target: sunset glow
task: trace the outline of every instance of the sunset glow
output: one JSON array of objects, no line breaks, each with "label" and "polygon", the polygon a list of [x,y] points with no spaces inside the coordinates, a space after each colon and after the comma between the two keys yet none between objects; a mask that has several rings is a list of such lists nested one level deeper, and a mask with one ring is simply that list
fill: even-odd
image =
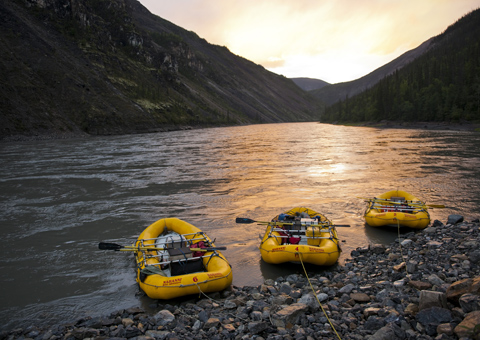
[{"label": "sunset glow", "polygon": [[228,47],[230,51],[263,66],[273,72],[290,77],[302,77],[317,78],[332,83],[353,80],[367,74],[427,40],[441,33],[449,26],[468,13],[480,6],[480,0],[327,0],[312,1],[308,0],[179,0],[174,2],[166,0],[140,0],[151,12],[185,29],[193,31],[210,43]]}]

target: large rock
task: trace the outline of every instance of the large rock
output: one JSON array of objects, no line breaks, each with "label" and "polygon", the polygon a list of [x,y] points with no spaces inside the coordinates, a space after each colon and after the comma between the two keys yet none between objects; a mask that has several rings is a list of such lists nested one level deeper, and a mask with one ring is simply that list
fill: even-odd
[{"label": "large rock", "polygon": [[448,322],[452,321],[452,315],[450,310],[444,308],[436,307],[432,307],[427,309],[422,310],[417,313],[416,316],[417,321],[421,323],[425,328],[425,330],[428,335],[432,335],[436,334],[437,328],[439,325]]},{"label": "large rock", "polygon": [[447,224],[454,224],[462,222],[464,219],[462,215],[452,214],[453,215],[449,215],[448,218]]},{"label": "large rock", "polygon": [[451,324],[449,323],[442,323],[444,324],[440,324],[437,328],[437,334],[441,335],[442,334],[449,335],[453,335],[453,328]]},{"label": "large rock", "polygon": [[453,302],[458,303],[459,298],[464,294],[469,293],[480,294],[480,276],[473,279],[469,278],[465,279],[452,283],[449,287],[446,292],[447,299]]},{"label": "large rock", "polygon": [[221,323],[219,319],[215,317],[212,317],[208,319],[204,326],[204,329],[210,329],[212,327],[218,327]]},{"label": "large rock", "polygon": [[480,263],[480,252],[479,250],[475,250],[471,252],[470,251],[468,258],[469,256],[469,261],[475,264]]},{"label": "large rock", "polygon": [[96,329],[80,327],[81,328],[76,328],[72,331],[72,335],[77,339],[81,339],[98,337],[100,333],[100,331]]},{"label": "large rock", "polygon": [[375,331],[385,326],[385,318],[372,315],[373,316],[368,317],[368,318],[364,325],[365,329],[369,330],[370,331]]},{"label": "large rock", "polygon": [[355,287],[356,286],[352,284],[348,284],[343,287],[339,289],[339,293],[345,293],[349,294]]},{"label": "large rock", "polygon": [[263,331],[268,328],[268,324],[264,322],[250,322],[248,325],[249,334],[257,334]]},{"label": "large rock", "polygon": [[434,274],[432,274],[428,276],[428,281],[433,285],[435,285],[439,287],[446,283],[436,275]]},{"label": "large rock", "polygon": [[370,245],[370,251],[374,253],[375,254],[381,254],[385,253],[386,247],[385,245],[381,244],[374,244]]},{"label": "large rock", "polygon": [[[466,316],[462,322],[455,327],[454,332],[459,338],[465,337],[469,337],[473,339],[479,339],[478,329],[477,331],[476,329],[480,323],[480,311],[473,311]],[[476,336],[478,336],[474,338],[473,335],[476,330]]]},{"label": "large rock", "polygon": [[480,310],[480,296],[475,294],[469,293],[462,295],[459,300],[459,302],[460,306],[465,313],[469,313],[470,312]]},{"label": "large rock", "polygon": [[350,294],[350,298],[354,300],[356,302],[368,302],[371,300],[369,296],[367,294],[359,292],[360,293],[352,293]]},{"label": "large rock", "polygon": [[447,308],[447,299],[445,294],[441,292],[433,291],[422,290],[420,293],[419,305],[419,309],[420,311],[428,308],[434,307]]},{"label": "large rock", "polygon": [[317,299],[314,295],[309,293],[302,296],[298,301],[298,303],[301,303],[307,305],[311,308],[313,309],[317,309],[321,307],[320,306],[318,303]]},{"label": "large rock", "polygon": [[419,309],[418,305],[414,304],[415,303],[411,303],[409,304],[408,304],[404,311],[405,315],[410,315],[414,316],[418,313]]},{"label": "large rock", "polygon": [[394,323],[392,322],[381,328],[371,336],[366,339],[371,340],[399,340],[406,339],[406,335],[404,330],[403,330],[398,326]]},{"label": "large rock", "polygon": [[158,312],[154,317],[155,322],[159,325],[164,326],[175,320],[175,316],[168,310],[165,309]]},{"label": "large rock", "polygon": [[419,281],[415,281],[413,280],[408,282],[408,285],[415,288],[416,289],[420,291],[424,290],[429,289],[432,287],[432,284],[428,282]]},{"label": "large rock", "polygon": [[295,324],[299,322],[301,317],[303,317],[305,313],[309,309],[308,305],[301,303],[295,303],[288,306],[273,314],[271,318],[272,323],[275,327],[290,328]]}]

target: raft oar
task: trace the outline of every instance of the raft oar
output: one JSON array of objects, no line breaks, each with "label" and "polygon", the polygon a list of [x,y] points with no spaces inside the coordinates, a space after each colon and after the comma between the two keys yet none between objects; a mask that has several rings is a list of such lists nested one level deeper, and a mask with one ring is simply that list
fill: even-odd
[{"label": "raft oar", "polygon": [[[167,248],[161,247],[139,246],[140,247],[134,246],[123,246],[118,244],[112,243],[99,242],[99,249],[103,250],[126,251],[139,251],[162,250],[167,250]],[[208,251],[221,250],[225,250],[228,248],[224,247],[212,247],[202,248],[190,247],[189,249],[193,251],[208,252]]]},{"label": "raft oar", "polygon": [[[243,224],[249,224],[253,223],[264,224],[285,225],[294,225],[294,223],[284,222],[275,222],[257,221],[247,218],[243,218],[237,217],[236,219],[236,223]],[[338,227],[350,227],[350,225],[342,225],[330,224],[327,223],[323,224],[307,224],[304,226],[323,227],[329,226]]]},{"label": "raft oar", "polygon": [[445,208],[445,206],[443,205],[429,205],[425,204],[422,202],[409,202],[407,201],[403,202],[391,201],[387,199],[374,199],[358,197],[357,198],[365,200],[367,202],[372,202],[376,203],[378,202],[390,204],[397,204],[415,206],[425,206],[431,208]]}]

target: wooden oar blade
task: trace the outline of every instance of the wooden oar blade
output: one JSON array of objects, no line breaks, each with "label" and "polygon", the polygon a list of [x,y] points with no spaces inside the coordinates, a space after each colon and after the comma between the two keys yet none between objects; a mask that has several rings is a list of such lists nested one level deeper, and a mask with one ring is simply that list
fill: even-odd
[{"label": "wooden oar blade", "polygon": [[427,205],[427,207],[432,208],[445,208],[445,206],[443,205]]},{"label": "wooden oar blade", "polygon": [[245,224],[249,224],[254,223],[257,221],[247,218],[243,218],[237,217],[236,219],[236,223]]},{"label": "wooden oar blade", "polygon": [[100,242],[98,246],[100,250],[113,250],[118,251],[123,248],[124,248],[123,246],[118,244],[112,243],[110,243]]},{"label": "wooden oar blade", "polygon": [[335,224],[332,226],[337,227],[344,227],[347,228],[352,226],[349,225],[339,225]]}]

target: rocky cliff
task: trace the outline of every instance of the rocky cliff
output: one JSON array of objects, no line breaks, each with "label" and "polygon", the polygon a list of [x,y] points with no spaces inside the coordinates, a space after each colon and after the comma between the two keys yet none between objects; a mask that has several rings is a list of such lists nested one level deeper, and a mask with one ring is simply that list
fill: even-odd
[{"label": "rocky cliff", "polygon": [[0,139],[22,136],[67,136],[117,134],[147,132],[190,126],[202,126],[318,120],[321,102],[296,86],[291,80],[267,71],[262,67],[233,54],[225,47],[210,44],[196,35],[152,14],[136,0],[1,0],[0,5]]}]

